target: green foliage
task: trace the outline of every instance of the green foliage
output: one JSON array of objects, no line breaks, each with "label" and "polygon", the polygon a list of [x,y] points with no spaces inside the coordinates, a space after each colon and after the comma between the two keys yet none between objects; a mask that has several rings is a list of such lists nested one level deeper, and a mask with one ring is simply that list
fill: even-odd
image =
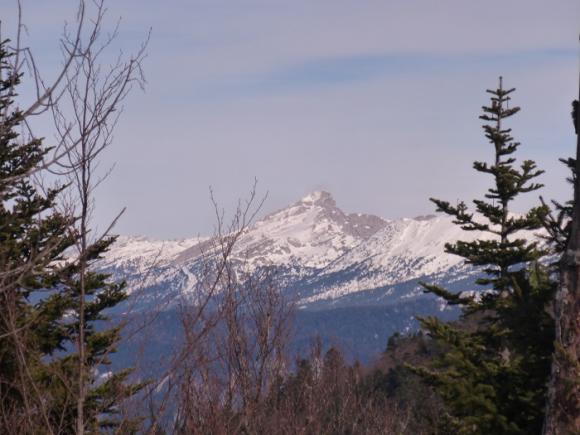
[{"label": "green foliage", "polygon": [[[23,143],[17,132],[23,122],[22,113],[14,107],[15,89],[21,78],[13,75],[6,40],[0,44],[0,427],[25,421],[29,426],[20,428],[21,432],[40,433],[48,426],[58,433],[75,433],[76,399],[79,389],[79,365],[78,354],[81,261],[70,257],[80,236],[74,229],[75,218],[56,212],[56,199],[65,187],[59,186],[42,192],[32,183],[30,175],[37,169],[50,149],[43,146],[40,139],[32,139]],[[126,299],[125,284],[109,282],[109,276],[91,271],[90,267],[85,273],[85,296],[84,324],[86,352],[85,365],[88,394],[86,403],[87,429],[96,432],[119,425],[121,421],[115,417],[119,410],[119,404],[139,390],[143,384],[130,385],[126,381],[132,370],[124,370],[99,379],[97,373],[110,363],[109,358],[120,338],[121,326],[109,327],[104,312]],[[90,245],[85,259],[88,266],[98,259],[114,241],[113,237]],[[123,421],[125,434],[136,422]]]},{"label": "green foliage", "polygon": [[46,374],[47,366],[41,357],[65,349],[68,329],[60,322],[71,303],[69,296],[53,292],[61,282],[58,272],[54,266],[55,262],[62,259],[63,252],[75,242],[67,230],[73,221],[53,209],[56,196],[61,192],[62,186],[51,189],[44,193],[38,191],[33,185],[28,175],[38,167],[49,149],[43,147],[40,139],[33,139],[22,143],[17,132],[23,121],[21,112],[14,108],[15,89],[20,82],[20,77],[15,75],[9,62],[13,54],[7,50],[8,41],[1,41],[0,46],[0,284],[0,390],[2,416],[6,419],[19,421],[26,413],[31,421],[41,419],[39,405],[44,399],[43,394],[35,390],[36,383]]},{"label": "green foliage", "polygon": [[493,236],[469,242],[461,241],[446,245],[446,252],[464,257],[466,264],[480,267],[485,275],[476,282],[489,288],[474,296],[454,294],[435,285],[424,284],[426,291],[443,298],[450,304],[463,307],[465,319],[476,324],[473,329],[462,329],[453,324],[446,324],[435,318],[420,318],[422,326],[446,351],[431,366],[413,367],[414,371],[435,388],[445,402],[447,413],[447,426],[457,433],[474,434],[540,434],[553,344],[553,319],[547,312],[557,284],[550,278],[548,269],[538,261],[549,253],[536,243],[517,236],[521,230],[533,231],[541,228],[549,211],[545,204],[533,207],[525,215],[515,216],[510,213],[510,205],[521,194],[536,191],[543,186],[533,181],[544,172],[537,169],[534,162],[527,160],[517,166],[514,154],[521,145],[511,137],[511,129],[504,127],[503,121],[520,111],[518,107],[509,108],[510,95],[515,89],[503,90],[501,79],[498,89],[491,91],[491,104],[483,108],[481,119],[490,123],[483,126],[485,136],[494,147],[493,163],[475,162],[473,166],[477,172],[491,175],[493,182],[483,199],[473,200],[475,211],[471,213],[464,201],[452,206],[449,202],[433,199],[438,211],[454,216],[454,222],[466,231],[479,231]]}]

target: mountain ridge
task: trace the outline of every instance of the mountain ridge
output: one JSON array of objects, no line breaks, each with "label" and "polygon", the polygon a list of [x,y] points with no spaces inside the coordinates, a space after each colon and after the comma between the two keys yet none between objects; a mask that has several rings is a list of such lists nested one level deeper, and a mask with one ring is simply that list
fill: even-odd
[{"label": "mountain ridge", "polygon": [[[243,230],[240,234],[230,256],[234,269],[244,274],[251,274],[266,270],[273,271],[278,286],[285,296],[297,304],[297,342],[306,345],[313,335],[319,335],[328,342],[342,338],[354,357],[365,359],[382,350],[389,336],[395,332],[412,332],[418,327],[416,316],[434,315],[447,319],[456,318],[458,310],[449,306],[441,299],[424,292],[420,282],[433,282],[457,292],[471,292],[481,290],[474,283],[478,270],[464,263],[462,258],[445,253],[445,244],[459,240],[490,239],[493,235],[464,231],[445,215],[430,215],[413,218],[388,219],[361,213],[343,213],[329,192],[316,191],[282,209],[270,213]],[[132,311],[162,310],[167,312],[173,332],[179,334],[179,307],[184,298],[195,298],[203,284],[208,260],[219,253],[211,237],[197,237],[169,240],[159,240],[142,237],[121,236],[101,262],[101,269],[127,282],[129,291],[137,300]],[[521,237],[534,237],[531,233]]]},{"label": "mountain ridge", "polygon": [[[387,300],[390,287],[425,278],[436,279],[443,282],[457,280],[475,273],[461,258],[444,252],[446,243],[477,238],[491,238],[492,235],[463,231],[447,216],[435,215],[419,216],[415,218],[387,219],[363,213],[344,213],[337,205],[331,194],[324,191],[315,191],[286,207],[268,214],[251,225],[241,233],[231,254],[232,261],[243,266],[246,272],[251,273],[262,268],[278,269],[283,287],[297,296],[298,305],[304,307],[322,300],[332,301],[354,293],[367,292],[383,288]],[[203,258],[212,255],[212,237],[203,237],[169,240],[157,240],[144,237],[121,236],[102,261],[101,267],[128,281],[131,292],[139,279],[143,287],[143,275],[148,274],[150,279],[144,286],[169,287],[175,296],[194,291]],[[414,298],[423,296],[418,288],[406,296]]]}]

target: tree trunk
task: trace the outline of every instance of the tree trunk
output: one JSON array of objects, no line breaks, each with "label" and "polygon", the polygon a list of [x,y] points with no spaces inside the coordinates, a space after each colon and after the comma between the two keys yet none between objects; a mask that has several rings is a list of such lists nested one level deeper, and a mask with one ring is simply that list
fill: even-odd
[{"label": "tree trunk", "polygon": [[560,287],[557,294],[555,304],[555,322],[556,336],[555,351],[549,388],[549,393],[544,430],[544,435],[557,435],[580,434],[580,272],[580,142],[580,118],[578,104],[576,101],[573,115],[577,137],[576,164],[576,173],[574,187],[574,204],[570,237],[566,251],[562,259],[561,268]]}]

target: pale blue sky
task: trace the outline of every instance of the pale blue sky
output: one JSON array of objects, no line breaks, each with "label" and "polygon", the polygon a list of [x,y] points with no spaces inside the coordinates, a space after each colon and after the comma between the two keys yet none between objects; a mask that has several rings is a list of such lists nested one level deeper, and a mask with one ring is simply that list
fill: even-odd
[{"label": "pale blue sky", "polygon": [[[127,102],[114,142],[104,158],[103,168],[116,161],[116,169],[99,191],[96,218],[101,225],[124,205],[129,209],[117,228],[119,233],[167,237],[183,237],[211,232],[214,221],[207,188],[213,186],[218,200],[227,210],[249,190],[256,176],[260,193],[269,192],[264,213],[285,205],[316,189],[329,190],[344,210],[367,212],[390,218],[432,213],[428,197],[469,199],[483,191],[489,180],[470,169],[473,159],[491,159],[491,148],[482,136],[478,114],[486,99],[485,89],[496,86],[497,76],[504,75],[506,84],[518,88],[513,101],[524,109],[512,123],[515,137],[523,143],[520,157],[535,159],[548,172],[543,178],[545,196],[565,198],[567,190],[557,158],[569,155],[575,146],[570,119],[570,101],[578,94],[580,4],[577,0],[539,1],[533,0],[489,1],[253,0],[159,1],[109,0],[109,23],[122,16],[121,31],[117,47],[127,51],[136,48],[150,26],[153,31],[144,67],[148,82],[145,94],[136,89]],[[48,76],[58,64],[58,38],[64,21],[74,18],[75,0],[23,1],[24,20],[28,25],[27,43],[32,47]],[[15,0],[0,0],[5,34],[15,18]]]}]

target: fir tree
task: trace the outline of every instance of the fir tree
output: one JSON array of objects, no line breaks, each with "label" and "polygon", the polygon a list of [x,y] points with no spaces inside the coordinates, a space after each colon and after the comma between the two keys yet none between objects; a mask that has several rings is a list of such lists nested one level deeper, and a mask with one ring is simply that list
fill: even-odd
[{"label": "fir tree", "polygon": [[472,328],[460,328],[431,317],[420,319],[423,328],[447,350],[433,367],[413,369],[435,387],[445,402],[448,413],[446,424],[458,433],[497,434],[533,434],[541,431],[547,381],[552,350],[553,321],[547,310],[555,290],[555,283],[550,279],[548,270],[538,261],[548,253],[535,242],[517,236],[521,230],[533,231],[540,228],[548,211],[545,205],[534,207],[522,216],[512,215],[510,207],[518,195],[539,190],[543,186],[534,181],[542,172],[533,161],[525,160],[517,167],[514,154],[521,145],[511,137],[511,129],[505,127],[504,120],[516,114],[521,109],[508,106],[514,89],[505,90],[500,77],[499,88],[486,91],[491,94],[491,105],[483,108],[481,119],[487,122],[483,127],[486,137],[493,146],[495,155],[492,163],[474,162],[474,170],[492,176],[494,183],[483,199],[474,200],[475,211],[471,213],[463,201],[454,206],[444,200],[432,199],[439,211],[454,217],[454,222],[466,231],[478,231],[492,235],[491,239],[481,239],[470,242],[459,241],[446,245],[446,252],[463,257],[468,264],[482,268],[483,275],[476,283],[487,288],[476,296],[454,294],[436,285],[424,284],[426,291],[443,298],[450,304],[461,306],[465,320],[476,325]]},{"label": "fir tree", "polygon": [[48,410],[50,401],[39,388],[40,379],[46,374],[47,366],[41,358],[60,350],[65,350],[67,331],[60,321],[71,302],[68,297],[55,291],[60,282],[54,266],[55,261],[62,259],[63,252],[75,242],[68,232],[72,220],[53,210],[55,200],[63,187],[54,188],[43,194],[34,187],[29,176],[39,166],[49,149],[43,147],[41,139],[33,139],[22,144],[17,131],[23,121],[22,113],[14,107],[15,90],[20,80],[9,62],[13,54],[7,50],[8,39],[0,42],[0,321],[0,401],[2,425],[24,422],[42,425],[50,424]]},{"label": "fir tree", "polygon": [[122,430],[123,434],[137,431],[139,419],[130,420],[118,418],[120,404],[144,387],[143,383],[130,384],[127,377],[133,372],[130,368],[114,373],[106,369],[111,363],[109,356],[114,353],[121,338],[121,325],[110,326],[106,323],[111,319],[105,312],[127,299],[124,283],[111,282],[108,274],[92,271],[90,266],[101,257],[115,240],[113,236],[90,245],[85,258],[73,261],[61,270],[63,281],[67,286],[65,292],[76,312],[67,324],[67,338],[70,344],[78,342],[81,317],[78,311],[81,296],[80,285],[80,278],[83,260],[87,269],[85,277],[85,300],[83,317],[85,354],[83,367],[85,371],[83,377],[79,376],[79,352],[75,351],[53,362],[52,366],[56,375],[45,379],[48,388],[59,388],[61,401],[55,408],[55,414],[66,422],[65,427],[70,428],[70,433],[76,433],[75,426],[77,415],[75,396],[79,388],[78,382],[82,378],[86,384],[86,400],[84,404],[84,412],[85,430],[89,433],[96,433],[105,429]]},{"label": "fir tree", "polygon": [[[127,298],[123,283],[110,283],[108,275],[91,271],[90,267],[114,241],[114,237],[101,240],[89,246],[83,258],[70,258],[71,251],[81,236],[74,228],[75,218],[56,212],[56,200],[66,186],[60,186],[44,192],[38,190],[31,179],[50,150],[38,138],[22,143],[17,131],[24,121],[22,112],[15,107],[16,88],[20,82],[20,76],[15,74],[6,41],[0,41],[0,427],[13,427],[17,433],[75,433],[75,396],[78,390],[78,379],[85,379],[88,393],[85,405],[86,429],[92,433],[115,427],[125,433],[134,432],[138,421],[116,418],[120,404],[141,388],[142,384],[127,384],[129,369],[98,378],[98,371],[110,363],[108,356],[113,353],[120,338],[120,326],[107,327],[105,312]],[[86,376],[79,377],[78,353],[74,351],[80,324],[79,295],[81,268],[84,272],[86,302],[83,315]]]}]

